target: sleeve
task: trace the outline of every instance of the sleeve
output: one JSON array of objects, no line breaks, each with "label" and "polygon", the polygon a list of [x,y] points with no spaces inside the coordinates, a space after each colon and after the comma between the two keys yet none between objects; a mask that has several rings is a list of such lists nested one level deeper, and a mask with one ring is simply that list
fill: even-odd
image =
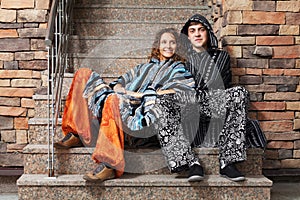
[{"label": "sleeve", "polygon": [[224,84],[225,89],[226,89],[230,87],[231,87],[232,78],[232,74],[230,66],[230,57],[228,53],[224,51],[223,54],[224,58],[222,59],[224,63],[222,68],[221,70],[221,74]]},{"label": "sleeve", "polygon": [[112,89],[116,84],[120,84],[124,87],[133,80],[136,75],[137,75],[140,70],[140,68],[144,65],[142,64],[136,66],[135,67],[123,75],[119,77],[118,78],[118,79],[110,83],[109,85]]}]

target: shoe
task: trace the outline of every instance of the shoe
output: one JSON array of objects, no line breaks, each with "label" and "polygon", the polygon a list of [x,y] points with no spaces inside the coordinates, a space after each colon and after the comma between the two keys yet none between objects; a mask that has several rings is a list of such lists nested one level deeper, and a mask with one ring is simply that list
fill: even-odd
[{"label": "shoe", "polygon": [[103,163],[100,163],[93,172],[90,172],[84,175],[83,178],[84,179],[88,181],[94,182],[98,181],[102,181],[101,182],[106,180],[115,178],[115,173],[114,169],[112,169],[108,167]]},{"label": "shoe", "polygon": [[197,164],[195,164],[191,166],[189,170],[188,177],[188,181],[191,182],[200,181],[204,179],[204,176],[203,167]]},{"label": "shoe", "polygon": [[222,169],[220,169],[220,175],[223,177],[228,179],[232,181],[243,181],[245,180],[245,176],[241,174],[239,170],[238,170],[234,164],[230,164],[226,166]]},{"label": "shoe", "polygon": [[54,143],[54,147],[60,149],[66,149],[74,147],[82,147],[83,145],[83,144],[80,139],[79,136],[74,134],[70,132],[70,133],[67,134],[62,140],[63,141],[56,142]]}]

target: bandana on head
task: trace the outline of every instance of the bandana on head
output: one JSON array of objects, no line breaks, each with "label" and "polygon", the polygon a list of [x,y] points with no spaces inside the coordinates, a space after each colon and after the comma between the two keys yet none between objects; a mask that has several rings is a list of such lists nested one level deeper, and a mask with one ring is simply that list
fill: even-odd
[{"label": "bandana on head", "polygon": [[218,41],[208,20],[203,16],[199,14],[195,14],[186,22],[181,31],[182,34],[181,35],[184,40],[183,41],[189,50],[192,47],[191,44],[187,38],[188,34],[188,29],[192,21],[193,22],[198,22],[202,24],[208,31],[209,39],[209,41],[207,45],[209,49],[218,48]]}]

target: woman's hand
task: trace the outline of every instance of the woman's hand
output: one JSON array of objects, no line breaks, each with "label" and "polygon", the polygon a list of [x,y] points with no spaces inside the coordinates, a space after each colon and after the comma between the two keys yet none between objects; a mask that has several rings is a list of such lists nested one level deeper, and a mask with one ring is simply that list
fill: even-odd
[{"label": "woman's hand", "polygon": [[126,91],[124,87],[120,84],[116,84],[113,88],[113,89],[116,93],[125,94],[126,94]]},{"label": "woman's hand", "polygon": [[175,94],[176,92],[176,91],[172,89],[167,89],[169,90],[160,90],[156,93],[159,95],[170,94]]}]

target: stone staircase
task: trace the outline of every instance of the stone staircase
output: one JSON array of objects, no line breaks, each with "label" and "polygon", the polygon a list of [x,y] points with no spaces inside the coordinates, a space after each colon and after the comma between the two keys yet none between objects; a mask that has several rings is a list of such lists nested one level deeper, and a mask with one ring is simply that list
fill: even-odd
[{"label": "stone staircase", "polygon": [[[200,158],[205,170],[205,178],[202,182],[188,183],[185,172],[181,174],[170,174],[166,166],[160,149],[151,148],[133,149],[125,149],[126,172],[120,179],[108,180],[102,183],[88,183],[82,177],[88,171],[94,169],[95,165],[91,159],[92,148],[75,148],[67,150],[55,150],[55,177],[48,177],[47,162],[48,155],[47,142],[47,95],[34,95],[35,103],[35,117],[29,121],[29,144],[24,149],[24,174],[17,180],[19,199],[215,199],[270,199],[270,192],[273,182],[262,175],[263,150],[259,149],[249,149],[247,153],[248,157],[247,161],[237,166],[246,176],[247,180],[239,183],[230,181],[219,176],[218,149],[209,148],[194,150]],[[75,71],[80,67],[89,67],[99,72],[108,80],[115,78],[137,64],[146,61],[151,47],[154,35],[159,29],[167,27],[174,27],[179,30],[188,17],[197,12],[209,16],[212,11],[205,0],[188,0],[184,1],[176,0],[168,0],[160,2],[149,0],[77,0],[74,12],[74,35],[70,37],[70,50],[71,54],[69,62],[70,66],[69,72]],[[63,88],[63,100],[67,93],[73,77],[73,73],[66,73]],[[61,118],[54,139],[57,141],[63,137],[60,128]]]}]

